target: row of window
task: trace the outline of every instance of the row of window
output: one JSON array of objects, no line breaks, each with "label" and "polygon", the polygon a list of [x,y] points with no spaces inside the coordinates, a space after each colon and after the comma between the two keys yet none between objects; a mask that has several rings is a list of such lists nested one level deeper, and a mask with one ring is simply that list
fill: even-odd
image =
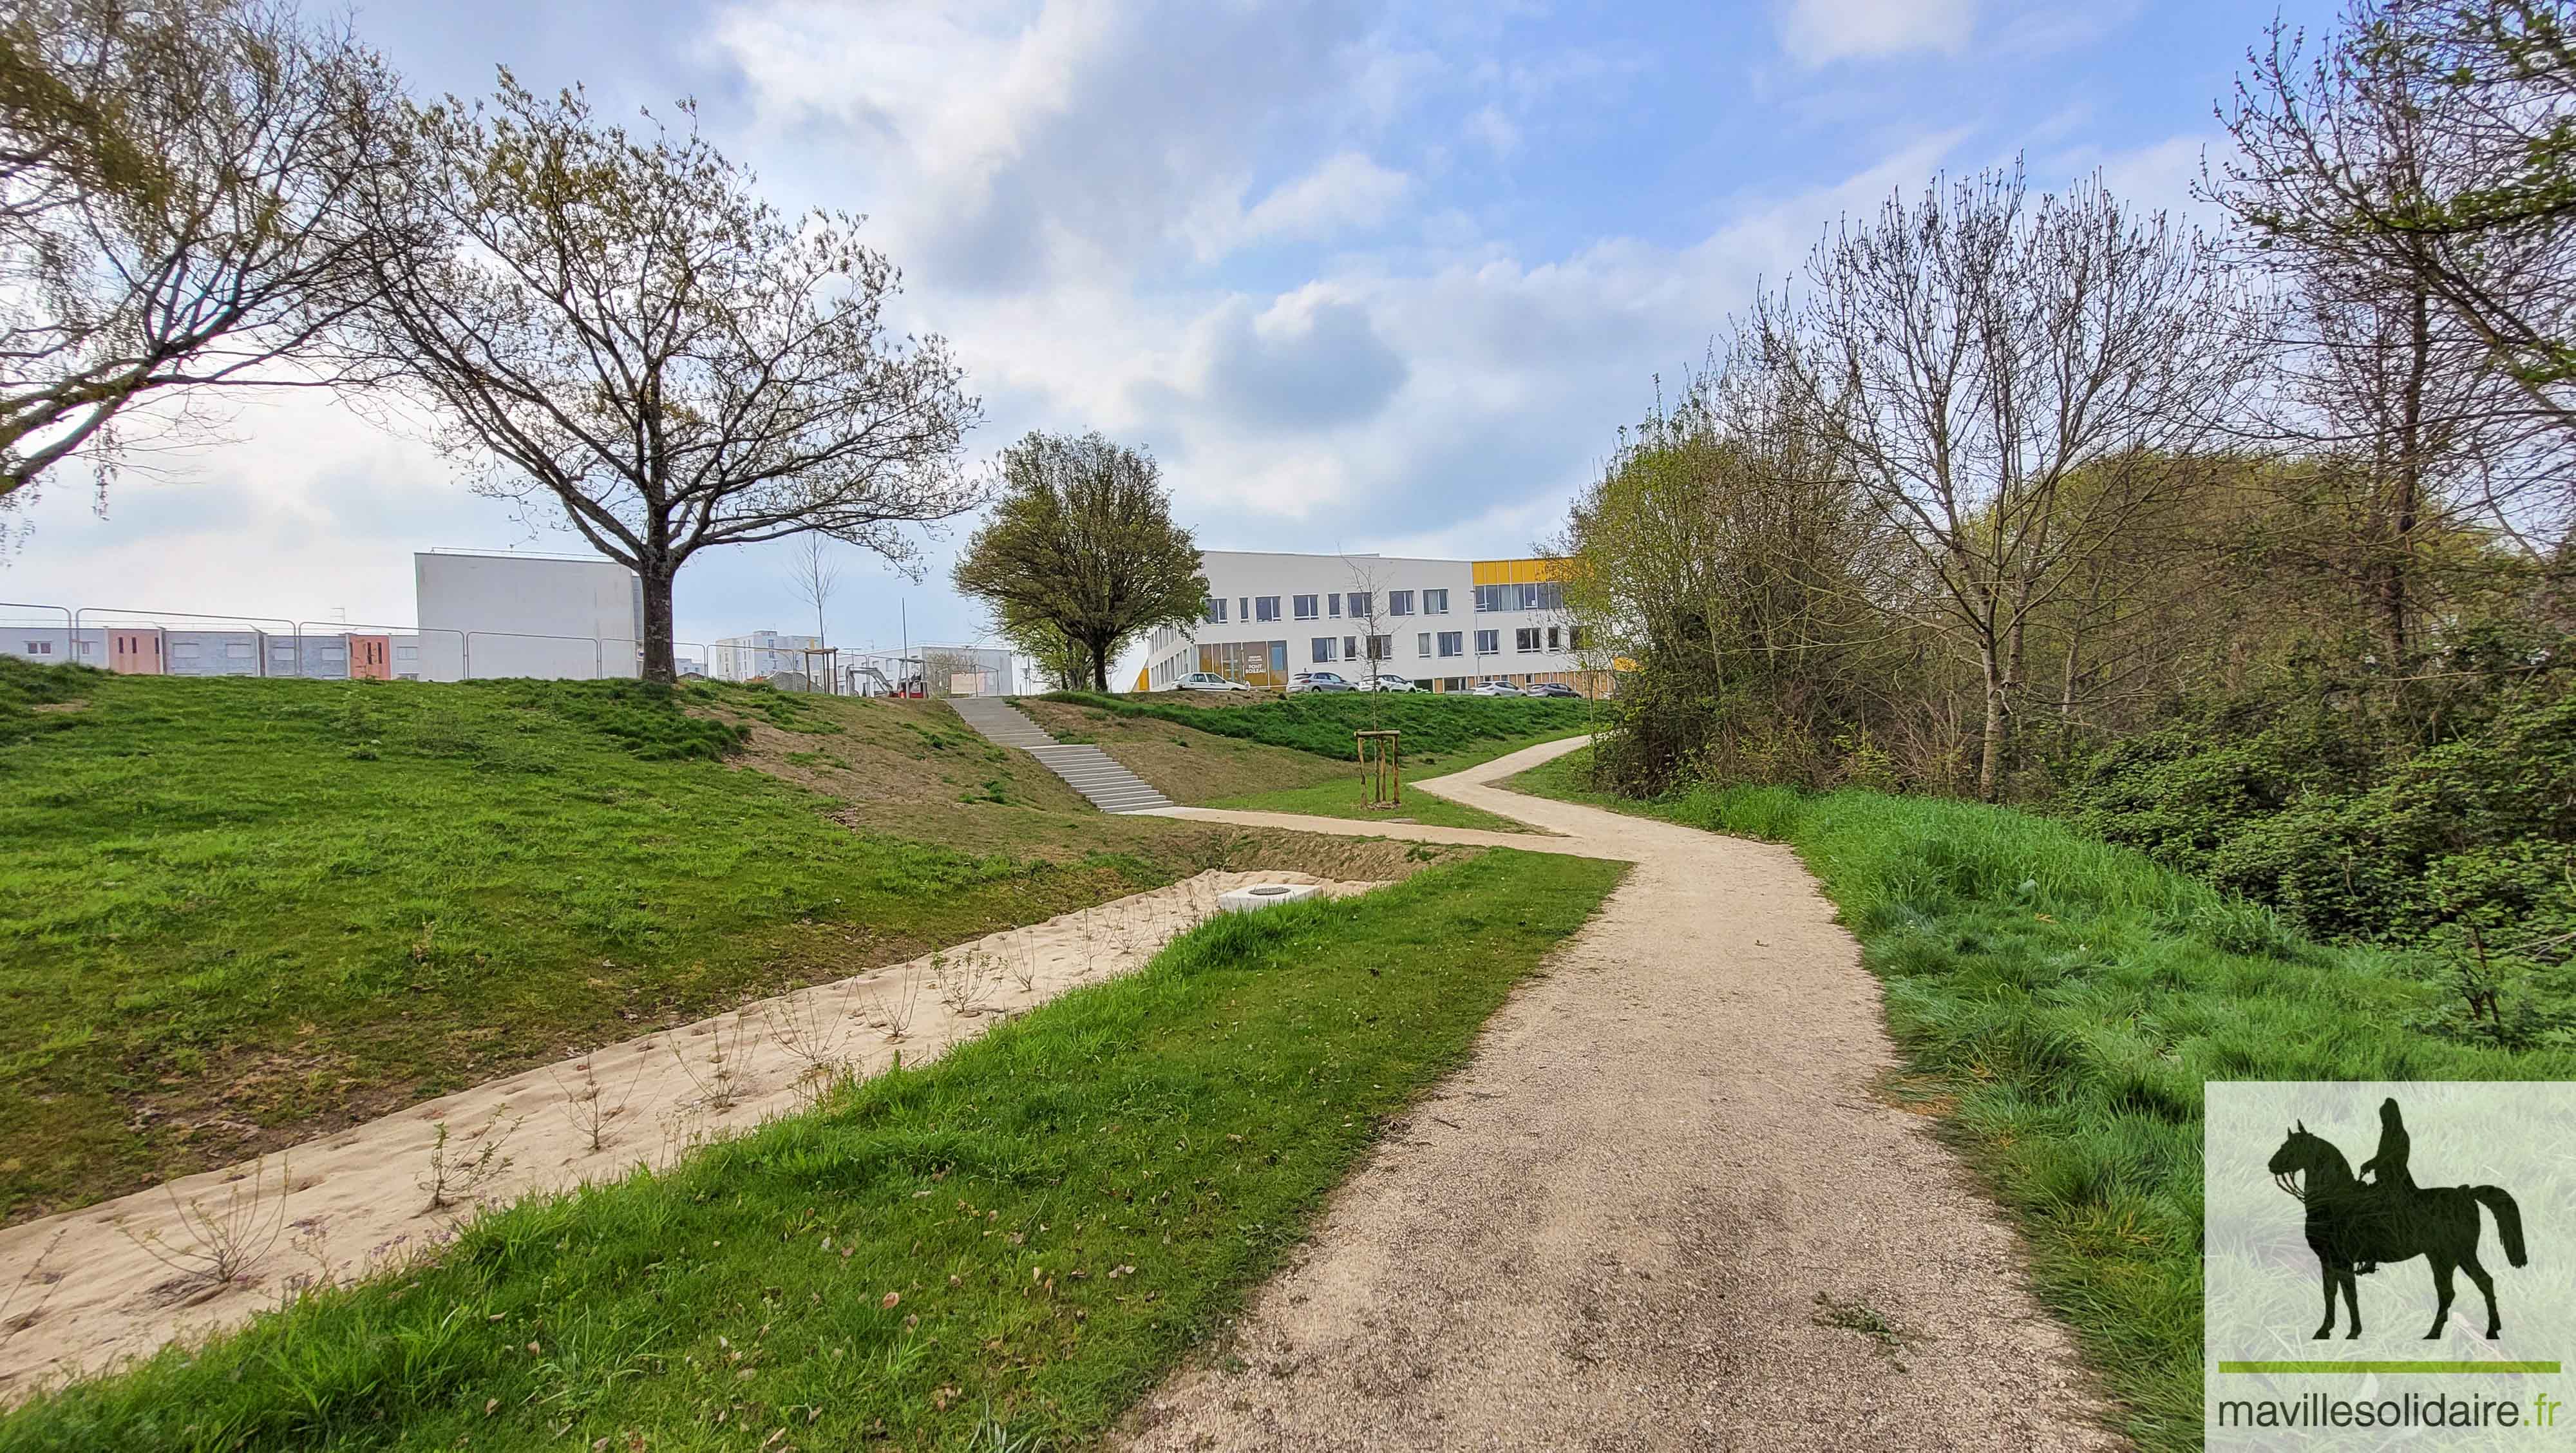
[{"label": "row of window", "polygon": [[[1514,650],[1519,653],[1553,652],[1580,648],[1576,628],[1551,626],[1519,628],[1515,632]],[[1315,664],[1362,660],[1360,635],[1310,638],[1310,657]],[[1457,631],[1439,632],[1417,632],[1417,656],[1423,658],[1454,658],[1464,655],[1465,633]],[[1500,630],[1487,629],[1475,632],[1478,655],[1501,654]],[[1370,648],[1367,660],[1392,660],[1394,655],[1391,635],[1368,636]]]},{"label": "row of window", "polygon": [[1554,611],[1563,609],[1562,586],[1556,583],[1541,583],[1477,586],[1475,590],[1475,609],[1480,613],[1540,610]]},{"label": "row of window", "polygon": [[[1555,583],[1475,586],[1475,610],[1480,613],[1563,610],[1562,587]],[[1341,619],[1370,620],[1375,602],[1373,591],[1297,594],[1286,599],[1294,620]],[[1206,625],[1223,625],[1236,618],[1248,623],[1267,623],[1281,620],[1282,597],[1276,596],[1210,597],[1202,617]],[[1445,589],[1397,590],[1386,592],[1385,615],[1393,617],[1450,614],[1450,590]]]}]

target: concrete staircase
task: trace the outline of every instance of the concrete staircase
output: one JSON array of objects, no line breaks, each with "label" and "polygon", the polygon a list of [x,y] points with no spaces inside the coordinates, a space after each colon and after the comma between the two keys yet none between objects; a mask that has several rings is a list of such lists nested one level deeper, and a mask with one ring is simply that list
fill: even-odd
[{"label": "concrete staircase", "polygon": [[1003,699],[958,696],[948,703],[969,726],[997,744],[1026,751],[1102,811],[1118,813],[1142,812],[1175,805],[1093,744],[1061,744]]}]

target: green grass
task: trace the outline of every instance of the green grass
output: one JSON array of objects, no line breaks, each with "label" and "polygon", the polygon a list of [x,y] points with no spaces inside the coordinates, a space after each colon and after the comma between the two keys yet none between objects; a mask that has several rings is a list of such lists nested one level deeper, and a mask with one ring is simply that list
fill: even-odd
[{"label": "green grass", "polygon": [[1522,833],[1539,831],[1527,823],[1416,790],[1409,784],[1424,779],[1450,774],[1539,743],[1582,733],[1582,727],[1481,744],[1444,754],[1428,753],[1417,759],[1409,750],[1402,757],[1406,785],[1399,808],[1372,810],[1364,806],[1356,762],[1345,779],[1221,798],[1202,805],[1211,807],[1302,814],[1377,821],[1404,819],[1421,824]]},{"label": "green grass", "polygon": [[1366,896],[1226,917],[1186,935],[1137,974],[1070,994],[920,1070],[878,1077],[825,1106],[699,1153],[674,1169],[524,1204],[474,1223],[430,1265],[268,1314],[241,1332],[39,1400],[0,1419],[0,1450],[447,1449],[837,1449],[1068,1446],[1092,1437],[1239,1303],[1398,1110],[1466,1057],[1478,1028],[1517,980],[1592,912],[1622,869],[1586,860],[1497,851]]},{"label": "green grass", "polygon": [[[867,751],[923,772],[972,746],[977,781],[996,770],[944,712],[855,714],[765,689],[695,688],[676,696],[632,682],[379,683],[122,677],[0,662],[0,1221],[71,1206],[330,1129],[452,1088],[774,991],[1170,880],[1190,864],[1103,853],[1048,863],[852,830],[826,815],[835,802],[722,760],[758,721],[784,728],[817,759]],[[946,816],[1023,843],[1057,818],[949,801]]]},{"label": "green grass", "polygon": [[1911,1066],[1902,1090],[1933,1109],[2025,1233],[2041,1295],[2072,1324],[2093,1367],[2125,1407],[2127,1430],[2146,1448],[2198,1448],[2201,1434],[2202,1085],[2209,1080],[2540,1080],[2576,1077],[2576,1053],[2511,1051],[2444,1033],[2444,988],[2412,961],[2372,949],[2323,947],[2302,939],[2271,914],[2052,821],[1975,804],[1847,791],[1808,796],[1777,788],[1700,789],[1645,803],[1591,791],[1582,751],[1513,778],[1513,787],[1792,845],[1820,880],[1885,985],[1889,1026]]},{"label": "green grass", "polygon": [[1521,742],[1588,729],[1598,705],[1581,699],[1519,699],[1419,693],[1315,693],[1255,700],[1239,705],[1188,706],[1171,701],[1093,693],[1058,692],[1043,698],[1096,708],[1131,717],[1148,717],[1340,760],[1354,756],[1354,731],[1368,729],[1399,730],[1406,754],[1452,754],[1488,743]]}]

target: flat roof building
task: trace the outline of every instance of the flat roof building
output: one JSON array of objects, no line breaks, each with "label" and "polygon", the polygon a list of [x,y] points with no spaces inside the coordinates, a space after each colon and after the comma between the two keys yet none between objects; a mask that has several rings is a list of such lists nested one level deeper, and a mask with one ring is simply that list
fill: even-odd
[{"label": "flat roof building", "polygon": [[1455,691],[1496,679],[1522,685],[1557,681],[1589,695],[1607,694],[1606,672],[1585,666],[1550,560],[1534,558],[1475,561],[1375,555],[1208,551],[1200,556],[1210,593],[1205,614],[1195,626],[1151,632],[1136,690],[1163,690],[1192,672],[1211,672],[1255,686],[1282,687],[1293,673],[1329,669],[1351,680],[1378,670],[1438,691]]}]

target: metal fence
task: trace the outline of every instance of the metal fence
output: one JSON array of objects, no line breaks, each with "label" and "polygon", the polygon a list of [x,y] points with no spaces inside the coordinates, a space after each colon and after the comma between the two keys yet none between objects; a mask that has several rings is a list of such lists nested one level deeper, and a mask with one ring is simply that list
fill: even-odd
[{"label": "metal fence", "polygon": [[[154,674],[272,676],[349,680],[353,675],[444,681],[536,676],[555,679],[631,678],[640,674],[641,645],[625,638],[476,630],[372,622],[300,620],[251,614],[0,601],[0,654],[47,663],[68,662]],[[118,660],[117,635],[152,631],[164,653],[150,662]],[[175,648],[248,646],[240,655],[196,656],[183,668]],[[675,653],[702,666],[711,654],[708,642],[674,642]],[[385,660],[360,661],[356,644],[381,639]]]}]

